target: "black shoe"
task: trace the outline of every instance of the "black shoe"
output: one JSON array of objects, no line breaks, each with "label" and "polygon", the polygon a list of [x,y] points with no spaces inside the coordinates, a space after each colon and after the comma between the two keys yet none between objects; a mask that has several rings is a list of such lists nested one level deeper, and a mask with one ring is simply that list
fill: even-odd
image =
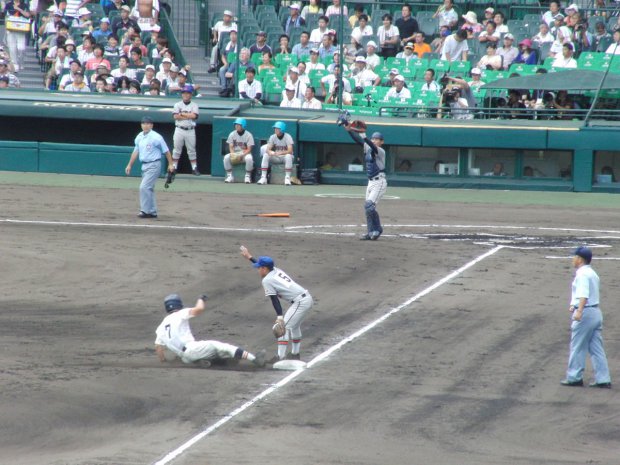
[{"label": "black shoe", "polygon": [[589,387],[599,388],[603,388],[610,389],[611,387],[611,382],[599,383],[594,382],[589,384]]},{"label": "black shoe", "polygon": [[200,176],[201,174],[197,168],[196,168],[192,170],[192,173],[196,176]]},{"label": "black shoe", "polygon": [[274,364],[280,361],[281,360],[277,354],[270,359],[265,362],[269,364]]},{"label": "black shoe", "polygon": [[566,386],[575,387],[584,385],[583,380],[571,381],[570,381],[566,379],[561,381],[561,385]]},{"label": "black shoe", "polygon": [[211,74],[217,71],[217,68],[212,66],[212,67],[209,68],[207,72],[210,74]]},{"label": "black shoe", "polygon": [[298,352],[297,354],[289,353],[286,357],[287,360],[300,360],[300,355]]},{"label": "black shoe", "polygon": [[157,218],[157,214],[152,214],[146,213],[142,211],[138,214],[139,219],[140,218],[144,218],[142,219],[151,218]]},{"label": "black shoe", "polygon": [[365,234],[360,237],[360,240],[364,240],[364,241],[368,240],[372,240],[371,236],[369,234]]}]

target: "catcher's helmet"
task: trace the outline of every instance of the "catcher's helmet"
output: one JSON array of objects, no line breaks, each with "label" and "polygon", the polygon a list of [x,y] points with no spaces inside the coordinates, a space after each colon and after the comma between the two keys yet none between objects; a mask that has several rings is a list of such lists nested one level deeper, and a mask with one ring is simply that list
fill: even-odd
[{"label": "catcher's helmet", "polygon": [[379,132],[374,132],[371,137],[371,139],[377,139],[384,140],[384,136]]},{"label": "catcher's helmet", "polygon": [[242,118],[236,118],[233,124],[236,125],[238,124],[242,126],[243,129],[246,129],[247,122],[246,119]]},{"label": "catcher's helmet", "polygon": [[277,121],[273,126],[274,130],[275,128],[279,129],[283,132],[287,131],[286,130],[286,125],[285,123],[281,121]]},{"label": "catcher's helmet", "polygon": [[166,296],[164,302],[166,312],[169,313],[183,308],[183,304],[181,298],[178,294],[171,294]]}]

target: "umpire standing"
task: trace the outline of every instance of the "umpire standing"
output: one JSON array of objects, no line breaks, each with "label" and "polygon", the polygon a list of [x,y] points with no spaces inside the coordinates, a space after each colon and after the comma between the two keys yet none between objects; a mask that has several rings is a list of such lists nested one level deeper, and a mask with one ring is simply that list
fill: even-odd
[{"label": "umpire standing", "polygon": [[199,115],[199,109],[197,104],[191,100],[194,89],[192,85],[186,85],[181,89],[182,101],[175,103],[173,110],[173,116],[176,128],[173,137],[173,158],[174,170],[178,169],[178,164],[182,151],[184,145],[185,145],[192,169],[193,175],[200,175],[197,165],[196,140],[196,135],[195,131],[196,125],[196,121]]},{"label": "umpire standing", "polygon": [[154,191],[154,187],[157,179],[161,173],[162,154],[166,156],[168,163],[168,172],[174,172],[172,156],[168,147],[162,136],[153,130],[153,121],[151,117],[146,116],[141,119],[141,126],[142,130],[135,139],[135,146],[125,170],[126,175],[130,174],[133,165],[138,157],[142,165],[142,181],[140,187],[140,209],[139,218],[157,218],[157,208]]},{"label": "umpire standing", "polygon": [[382,147],[384,140],[384,136],[379,132],[374,132],[370,139],[365,135],[366,125],[363,121],[354,121],[351,123],[345,121],[344,126],[353,140],[358,144],[363,146],[364,152],[367,175],[369,180],[366,192],[365,205],[364,205],[367,223],[367,233],[361,236],[359,240],[377,240],[383,232],[379,215],[376,209],[376,205],[386,192],[387,188],[387,182],[385,174],[385,151]]},{"label": "umpire standing", "polygon": [[572,285],[571,300],[569,310],[572,314],[570,352],[566,379],[560,382],[565,386],[583,386],[583,374],[585,367],[587,354],[590,353],[595,379],[589,387],[606,388],[611,388],[611,383],[607,360],[603,344],[602,331],[603,317],[599,305],[599,277],[590,265],[592,258],[592,251],[586,247],[580,247],[575,250],[572,262],[576,272]]}]

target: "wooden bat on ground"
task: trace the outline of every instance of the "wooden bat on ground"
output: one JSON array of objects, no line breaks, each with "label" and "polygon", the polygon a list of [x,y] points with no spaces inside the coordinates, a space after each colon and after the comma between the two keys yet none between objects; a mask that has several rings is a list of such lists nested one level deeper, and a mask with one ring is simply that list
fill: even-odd
[{"label": "wooden bat on ground", "polygon": [[286,218],[290,217],[290,213],[263,213],[259,214],[243,214],[242,217],[259,217],[278,218]]}]

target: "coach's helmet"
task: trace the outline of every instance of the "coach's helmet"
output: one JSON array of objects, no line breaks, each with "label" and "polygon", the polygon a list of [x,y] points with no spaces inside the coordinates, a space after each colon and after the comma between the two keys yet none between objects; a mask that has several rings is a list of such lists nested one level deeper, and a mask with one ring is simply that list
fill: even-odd
[{"label": "coach's helmet", "polygon": [[246,129],[247,123],[246,119],[244,118],[236,118],[233,124],[236,125],[238,124],[242,126],[243,129]]},{"label": "coach's helmet", "polygon": [[286,125],[285,123],[281,121],[277,121],[273,126],[274,130],[276,128],[284,132],[286,131]]},{"label": "coach's helmet", "polygon": [[183,308],[183,304],[181,298],[178,294],[171,294],[166,296],[164,302],[165,309],[167,313],[170,313]]}]

